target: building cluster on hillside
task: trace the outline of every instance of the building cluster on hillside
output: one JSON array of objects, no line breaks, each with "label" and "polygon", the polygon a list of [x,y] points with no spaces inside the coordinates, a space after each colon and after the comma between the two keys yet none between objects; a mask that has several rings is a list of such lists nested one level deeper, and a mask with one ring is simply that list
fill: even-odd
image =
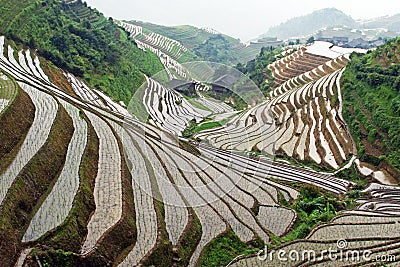
[{"label": "building cluster on hillside", "polygon": [[328,37],[330,38],[321,37],[316,40],[321,41],[330,42],[338,46],[344,47],[347,48],[359,48],[368,49],[375,48],[384,44],[385,40],[381,38],[380,39],[372,40],[365,40],[362,38],[357,38],[350,41],[348,37]]},{"label": "building cluster on hillside", "polygon": [[255,41],[250,42],[250,45],[254,46],[265,47],[276,47],[284,45],[284,41],[280,40],[276,38],[268,38],[267,40],[263,39],[262,39]]},{"label": "building cluster on hillside", "polygon": [[[333,37],[325,37],[313,38],[312,36],[312,41],[306,41],[308,42],[319,41],[328,42],[340,47],[349,48],[372,49],[380,46],[386,43],[386,39],[382,38],[377,39],[373,40],[366,40],[362,38],[351,39],[346,36],[337,36]],[[294,38],[283,41],[276,38],[268,38],[268,40],[262,39],[255,41],[249,43],[253,46],[268,47],[272,47],[292,45],[299,44],[305,42],[303,38]]]},{"label": "building cluster on hillside", "polygon": [[221,34],[221,33],[216,30],[213,29],[208,27],[203,27],[205,28],[200,28],[203,30],[211,34],[216,34],[214,35]]}]

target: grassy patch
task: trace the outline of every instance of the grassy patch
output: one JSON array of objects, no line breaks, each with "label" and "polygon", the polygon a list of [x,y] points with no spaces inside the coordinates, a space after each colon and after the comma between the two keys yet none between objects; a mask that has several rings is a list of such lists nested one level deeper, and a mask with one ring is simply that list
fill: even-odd
[{"label": "grassy patch", "polygon": [[369,184],[367,180],[359,174],[356,168],[354,163],[353,166],[347,169],[345,169],[336,174],[336,177],[353,182],[356,184],[352,189],[355,190],[362,190],[366,188]]},{"label": "grassy patch", "polygon": [[[47,251],[42,251],[39,249],[36,249],[32,250],[31,255],[36,255],[39,259],[40,262],[43,267],[59,266],[66,267],[76,266],[79,261],[79,257],[75,255],[71,252],[67,252],[60,249],[56,250],[57,249],[51,249]],[[30,266],[38,266],[36,259],[27,259],[25,262]]]},{"label": "grassy patch", "polygon": [[245,243],[240,240],[230,228],[228,231],[211,241],[206,247],[203,251],[200,261],[199,266],[205,267],[220,266],[225,266],[236,257],[240,255],[248,255],[252,254],[257,251],[262,247],[262,242],[258,240],[248,244]]},{"label": "grassy patch", "polygon": [[300,194],[299,198],[295,200],[293,204],[285,203],[281,203],[296,211],[298,217],[291,230],[284,237],[275,239],[275,246],[279,246],[283,242],[288,242],[299,239],[305,238],[311,231],[316,226],[321,223],[328,222],[336,216],[339,211],[353,208],[356,204],[353,198],[349,196],[341,199],[334,195],[311,185],[300,185],[299,190]]},{"label": "grassy patch", "polygon": [[183,131],[182,135],[187,138],[193,136],[194,134],[204,130],[206,130],[220,127],[224,125],[232,119],[237,114],[233,115],[228,118],[224,119],[220,121],[214,121],[204,122],[200,124],[198,124],[193,120],[189,122],[189,126]]},{"label": "grassy patch", "polygon": [[195,128],[194,131],[194,133],[200,132],[201,131],[215,128],[219,127],[223,125],[221,122],[205,122],[207,123],[203,123]]}]

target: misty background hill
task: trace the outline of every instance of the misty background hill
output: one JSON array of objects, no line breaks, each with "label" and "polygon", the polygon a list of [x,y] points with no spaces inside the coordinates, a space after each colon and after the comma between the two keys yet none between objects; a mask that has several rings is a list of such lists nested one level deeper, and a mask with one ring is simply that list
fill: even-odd
[{"label": "misty background hill", "polygon": [[[355,30],[366,30],[377,29],[372,36],[369,34],[362,33],[361,37],[364,35],[369,38],[391,38],[397,36],[400,31],[400,14],[367,20],[361,20],[357,21],[350,16],[335,8],[325,8],[303,16],[293,18],[276,26],[270,27],[266,33],[262,35],[258,38],[273,37],[284,40],[293,38],[309,36],[315,34],[316,32],[320,32],[320,36],[333,35],[350,37],[350,39],[355,38],[354,33]],[[348,30],[334,33],[324,33],[324,31],[331,30],[336,27],[343,28]]]},{"label": "misty background hill", "polygon": [[266,33],[260,37],[276,37],[280,39],[287,39],[292,37],[303,36],[307,35],[320,29],[328,26],[341,25],[345,25],[353,28],[357,24],[355,20],[341,11],[337,9],[333,8],[329,8],[316,11],[304,16],[293,18],[287,21],[276,26],[271,27]]}]

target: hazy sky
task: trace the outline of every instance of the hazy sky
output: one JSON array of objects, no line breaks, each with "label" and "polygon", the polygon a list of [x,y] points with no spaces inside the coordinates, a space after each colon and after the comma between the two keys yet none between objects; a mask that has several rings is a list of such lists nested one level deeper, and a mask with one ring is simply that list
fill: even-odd
[{"label": "hazy sky", "polygon": [[210,27],[219,31],[240,39],[244,41],[254,38],[266,32],[269,27],[285,21],[293,17],[307,14],[319,9],[330,7],[334,7],[342,11],[356,19],[364,19],[400,13],[400,0],[382,0],[378,1],[364,0],[278,0],[271,1],[265,0],[154,0],[85,0],[89,5],[96,8],[108,17],[110,16],[117,19],[131,19],[145,21],[165,25],[178,25],[187,24],[199,27]]}]

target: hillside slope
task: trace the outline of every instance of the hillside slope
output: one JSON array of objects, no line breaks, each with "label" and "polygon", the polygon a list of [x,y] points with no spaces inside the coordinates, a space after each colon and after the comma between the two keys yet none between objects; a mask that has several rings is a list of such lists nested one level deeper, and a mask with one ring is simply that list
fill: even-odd
[{"label": "hillside slope", "polygon": [[[203,43],[214,35],[216,35],[205,30],[192,26],[188,25],[172,26],[165,26],[159,25],[152,23],[137,21],[130,21],[132,24],[137,25],[157,33],[178,41],[179,42],[189,49],[192,49],[197,46]],[[238,40],[226,35],[221,35],[231,43],[237,43]]]},{"label": "hillside slope", "polygon": [[143,28],[143,31],[150,31],[164,36],[177,41],[192,52],[196,57],[182,57],[179,61],[179,63],[201,59],[207,61],[223,63],[229,65],[233,65],[240,62],[244,63],[255,58],[261,52],[262,45],[256,43],[244,44],[239,40],[225,34],[220,33],[187,25],[173,26],[164,26],[146,22],[136,21],[129,21],[129,23]]},{"label": "hillside slope", "polygon": [[[327,149],[326,159],[329,154],[337,155],[342,154],[342,160],[337,161],[347,164],[349,159],[345,154],[358,156],[355,164],[363,175],[388,184],[397,184],[400,178],[399,167],[399,156],[400,138],[398,128],[400,120],[400,98],[399,93],[400,89],[400,51],[399,46],[400,38],[389,41],[380,48],[365,55],[354,53],[350,56],[352,49],[338,47],[326,42],[316,42],[312,45],[305,46],[268,66],[274,77],[272,87],[276,87],[270,94],[271,99],[270,110],[275,114],[278,110],[275,121],[279,121],[279,126],[283,122],[285,127],[289,127],[288,133],[296,132],[296,127],[302,127],[310,122],[310,118],[306,119],[310,115],[305,108],[305,114],[301,116],[302,108],[301,97],[310,96],[309,90],[315,91],[310,95],[317,105],[318,109],[327,106],[311,118],[317,125],[321,123],[321,115],[325,116],[328,110],[337,121],[330,126],[318,127],[318,131],[314,133],[315,137],[303,135],[307,143],[307,150],[313,149],[311,139],[317,142],[314,151],[320,150],[325,141],[318,137],[320,131],[330,131],[332,136],[325,139],[329,143],[337,138],[337,145],[346,139],[344,130],[349,129],[355,142],[350,139],[336,148]],[[305,159],[294,151],[292,146],[297,145],[296,136],[300,134],[302,130],[298,130],[291,140],[291,134],[284,133],[283,152],[291,158]],[[293,128],[293,121],[287,126],[285,120],[292,117],[298,111],[301,118]],[[251,143],[257,146],[247,148],[255,150],[262,148],[258,142],[263,139],[257,138]],[[224,142],[218,141],[218,145],[229,147],[233,141],[228,138]],[[254,67],[253,73],[262,73],[263,64]],[[340,134],[333,134],[331,126],[336,124]],[[205,136],[210,140],[215,137],[217,130]],[[319,162],[320,158],[316,156],[311,156],[311,161]],[[321,79],[324,75],[331,73],[332,69],[337,70],[333,74]],[[250,76],[256,82],[262,76]],[[320,80],[311,87],[310,80]],[[273,106],[277,104],[289,105],[279,108]],[[328,87],[331,91],[331,97],[325,91]],[[321,91],[324,101],[317,96]],[[367,52],[360,48],[357,52]],[[280,113],[286,114],[281,118]],[[330,62],[329,57],[335,59]],[[342,52],[345,56],[339,56]],[[315,111],[315,107],[310,110]]]},{"label": "hillside slope", "polygon": [[399,133],[400,117],[400,80],[399,76],[400,70],[400,39],[395,39],[374,51],[364,56],[354,54],[351,62],[346,69],[342,78],[345,115],[357,144],[359,156],[361,161],[372,165],[371,169],[378,169],[385,172],[386,175],[396,177],[399,182],[400,172],[400,137]]},{"label": "hillside slope", "polygon": [[[0,98],[7,100],[4,113],[0,113],[0,120],[13,119],[7,112],[32,101],[34,108],[30,108],[25,128],[15,130],[12,123],[8,123],[2,134],[17,132],[22,144],[7,142],[10,151],[7,155],[11,160],[7,166],[0,166],[0,257],[4,266],[14,266],[18,259],[20,266],[37,266],[39,261],[44,266],[134,266],[138,265],[173,266],[196,266],[203,262],[205,266],[223,266],[240,253],[259,248],[272,237],[285,235],[296,219],[295,211],[280,202],[280,194],[290,202],[299,196],[298,191],[283,182],[290,181],[318,186],[333,194],[345,194],[351,183],[331,176],[276,163],[269,160],[259,160],[202,145],[191,144],[149,124],[144,124],[125,112],[115,103],[93,90],[70,73],[57,71],[62,75],[54,80],[54,74],[42,69],[43,64],[32,49],[14,50],[7,40],[0,36],[0,68],[4,74],[0,77],[7,92]],[[217,246],[220,238],[234,243],[235,250],[216,264],[212,254],[216,252],[212,247]],[[168,101],[176,93],[166,90],[158,93],[167,97],[158,99],[161,105],[169,105],[177,101]],[[160,86],[150,80],[146,83],[153,85],[152,95],[145,104],[149,110]],[[69,82],[73,92],[67,93],[50,80]],[[185,108],[185,112],[170,114],[167,119],[179,120],[193,111]],[[17,93],[28,98],[9,98],[17,89]],[[181,110],[186,104],[175,106]],[[227,253],[221,248],[218,253]],[[161,112],[155,107],[153,112]],[[231,160],[236,164],[226,164]]]},{"label": "hillside slope", "polygon": [[[331,228],[361,248],[368,247],[364,240],[398,241],[394,214],[399,216],[398,188],[370,187],[372,197],[379,193],[388,193],[383,198],[362,200],[362,205],[351,212],[359,217],[346,217],[351,223],[340,222],[311,231],[319,222],[327,222],[337,215],[337,211],[354,208],[352,196],[360,197],[360,191],[352,191],[353,183],[328,173],[321,173],[272,161],[266,158],[249,157],[241,154],[178,138],[160,128],[193,115],[185,101],[176,101],[176,92],[158,85],[150,79],[146,82],[147,94],[143,96],[143,104],[150,113],[156,113],[163,118],[158,127],[138,121],[118,105],[65,70],[56,71],[54,67],[42,68],[45,64],[37,56],[35,50],[13,48],[7,40],[0,36],[0,75],[3,105],[0,120],[8,127],[1,131],[2,136],[17,135],[19,140],[14,142],[7,141],[7,165],[0,165],[0,257],[4,266],[56,266],[224,266],[239,255],[256,254],[265,244],[274,245],[304,237],[315,241],[317,251],[323,250],[326,241],[332,242]],[[322,66],[290,80],[270,94],[278,121],[290,117],[290,111],[300,106],[316,112],[298,113],[287,124],[281,124],[285,138],[278,140],[286,152],[285,141],[294,128],[301,129],[309,120],[321,122],[329,103],[323,101],[326,96],[334,102],[336,73],[349,61],[344,55],[332,60],[319,56]],[[244,134],[242,123],[269,120],[268,105],[239,115],[248,115],[245,119],[229,126],[233,135],[223,134],[221,141]],[[13,122],[19,118],[10,114],[23,105],[28,108],[21,128],[15,128]],[[292,60],[303,55],[309,64],[314,59],[300,50],[291,56]],[[368,221],[371,213],[379,224],[357,223]],[[323,135],[339,136],[336,123],[333,134],[324,130]],[[369,211],[375,202],[379,202],[379,211]],[[262,264],[249,257],[251,267]],[[329,115],[326,127],[337,120]],[[284,58],[273,65],[278,66],[291,58]],[[283,75],[290,75],[293,70],[289,68],[283,71]],[[310,80],[307,87],[298,85],[306,80]],[[298,140],[296,133],[293,140]]]},{"label": "hillside slope", "polygon": [[[273,76],[273,90],[269,91],[267,100],[235,117],[225,125],[212,131],[202,131],[194,136],[218,148],[231,150],[246,151],[268,155],[276,154],[285,157],[289,160],[297,160],[317,168],[338,169],[346,163],[354,154],[351,137],[345,130],[343,121],[341,117],[340,86],[339,81],[346,65],[349,61],[349,54],[352,50],[341,49],[326,42],[316,42],[310,45],[300,47],[296,51],[268,65],[268,70]],[[257,70],[263,67],[263,61],[261,56]],[[265,59],[268,63],[268,52]]]},{"label": "hillside slope", "polygon": [[133,93],[145,80],[143,74],[152,75],[163,69],[161,63],[154,54],[144,52],[137,47],[117,25],[97,11],[88,7],[80,1],[69,4],[54,0],[42,2],[33,0],[28,0],[22,2],[13,0],[3,3],[0,12],[0,34],[4,34],[17,42],[37,48],[40,54],[62,68],[78,76],[83,77],[92,86],[102,90],[115,99],[124,101],[128,103]]}]

